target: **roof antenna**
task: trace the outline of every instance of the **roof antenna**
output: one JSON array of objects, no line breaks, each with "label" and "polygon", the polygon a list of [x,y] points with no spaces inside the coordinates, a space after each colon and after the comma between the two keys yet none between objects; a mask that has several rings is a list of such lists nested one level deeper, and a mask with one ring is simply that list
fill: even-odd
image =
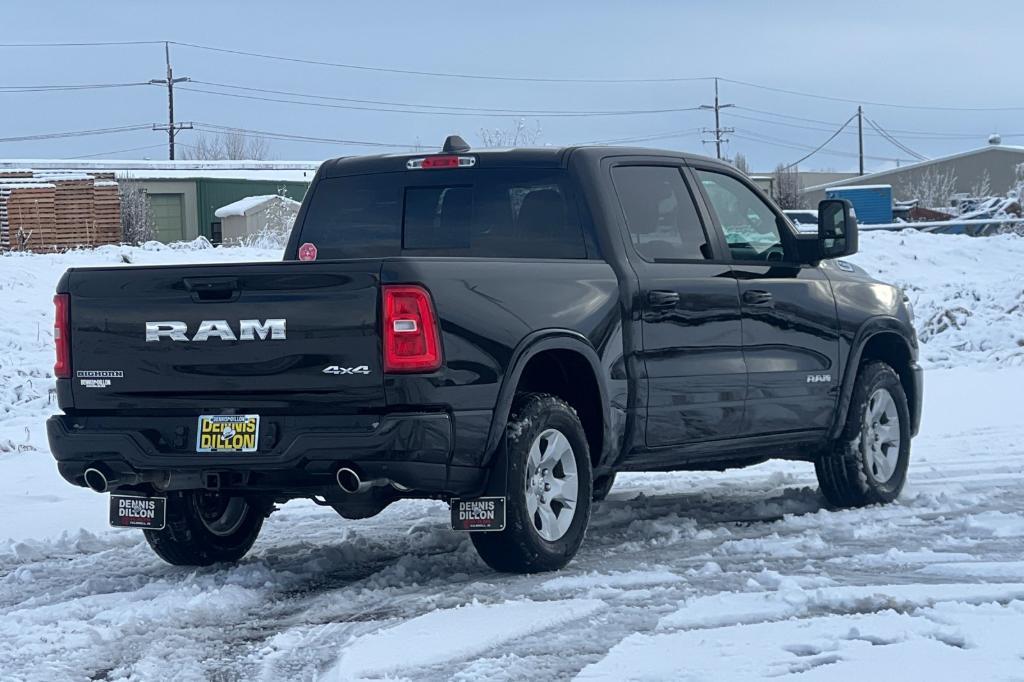
[{"label": "roof antenna", "polygon": [[457,135],[451,135],[446,138],[441,152],[448,153],[457,153],[466,152],[471,149],[469,144],[464,139]]}]

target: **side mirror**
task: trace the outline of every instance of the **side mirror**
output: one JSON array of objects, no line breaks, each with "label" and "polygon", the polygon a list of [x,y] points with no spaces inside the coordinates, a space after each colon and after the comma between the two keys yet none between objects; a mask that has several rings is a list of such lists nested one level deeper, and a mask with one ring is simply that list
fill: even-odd
[{"label": "side mirror", "polygon": [[818,209],[818,236],[819,254],[821,259],[832,259],[855,254],[858,249],[858,226],[856,216],[851,202],[844,199],[828,199],[820,201]]}]

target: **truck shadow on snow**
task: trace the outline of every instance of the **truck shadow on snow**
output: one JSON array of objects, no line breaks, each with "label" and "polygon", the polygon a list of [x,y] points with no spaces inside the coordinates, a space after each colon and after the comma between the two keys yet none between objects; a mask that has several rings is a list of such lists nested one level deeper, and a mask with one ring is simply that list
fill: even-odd
[{"label": "truck shadow on snow", "polygon": [[[279,599],[300,599],[357,586],[363,589],[400,589],[416,585],[417,591],[436,586],[438,590],[449,591],[460,582],[533,580],[537,577],[494,574],[476,555],[467,536],[447,529],[444,512],[439,508],[435,518],[422,519],[411,530],[394,523],[355,522],[345,528],[342,538],[326,542],[314,540],[293,541],[306,535],[292,524],[272,531],[259,541],[251,561],[258,561],[275,573],[286,573],[292,577],[276,591]],[[703,489],[686,492],[644,494],[630,489],[615,491],[604,501],[594,505],[589,530],[578,560],[561,572],[586,569],[590,558],[620,553],[628,564],[632,544],[680,531],[685,535],[704,529],[745,527],[744,536],[757,536],[756,526],[764,524],[764,536],[777,532],[775,525],[787,515],[814,514],[825,507],[817,490],[807,487],[792,487],[771,494],[759,488],[724,494]],[[321,516],[302,522],[323,526]],[[641,563],[644,557],[638,555],[634,561]]]}]

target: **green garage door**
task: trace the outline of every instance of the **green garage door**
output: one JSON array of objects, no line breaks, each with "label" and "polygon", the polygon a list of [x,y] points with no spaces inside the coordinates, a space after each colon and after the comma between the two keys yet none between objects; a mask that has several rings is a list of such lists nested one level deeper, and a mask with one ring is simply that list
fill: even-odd
[{"label": "green garage door", "polygon": [[184,240],[184,225],[183,194],[149,194],[149,201],[156,234],[156,239],[161,242],[166,243]]}]

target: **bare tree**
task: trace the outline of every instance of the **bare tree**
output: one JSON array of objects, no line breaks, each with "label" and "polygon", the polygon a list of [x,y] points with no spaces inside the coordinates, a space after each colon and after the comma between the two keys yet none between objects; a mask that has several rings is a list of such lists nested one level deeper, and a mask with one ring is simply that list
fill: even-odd
[{"label": "bare tree", "polygon": [[155,238],[155,227],[146,191],[138,182],[127,180],[121,180],[118,184],[118,190],[120,199],[122,236],[125,242],[132,244],[140,244]]},{"label": "bare tree", "polygon": [[910,201],[917,200],[921,207],[934,209],[947,208],[951,205],[952,195],[956,193],[957,183],[957,177],[952,168],[942,171],[934,168],[930,168],[917,177],[904,180],[899,186],[899,192],[902,199]]},{"label": "bare tree", "polygon": [[27,251],[33,232],[32,230],[27,231],[22,227],[19,226],[15,234],[15,249],[19,251]]},{"label": "bare tree", "polygon": [[479,135],[482,145],[488,148],[500,148],[530,146],[536,145],[542,134],[542,130],[538,120],[533,128],[528,128],[525,119],[519,118],[511,128],[505,129],[496,128],[492,129],[480,128]]},{"label": "bare tree", "polygon": [[972,197],[981,198],[990,196],[991,192],[991,178],[988,169],[984,169],[978,180],[972,187],[970,193]]},{"label": "bare tree", "polygon": [[226,132],[212,137],[201,134],[197,136],[190,147],[186,148],[185,158],[195,160],[264,160],[270,157],[270,143],[265,137],[251,136],[236,132]]},{"label": "bare tree", "polygon": [[779,163],[773,174],[773,198],[782,209],[796,209],[805,208],[804,199],[800,192],[801,188],[799,174],[797,166],[785,166]]},{"label": "bare tree", "polygon": [[749,165],[744,154],[740,153],[737,153],[734,158],[732,162],[736,169],[748,176],[750,175]]}]

